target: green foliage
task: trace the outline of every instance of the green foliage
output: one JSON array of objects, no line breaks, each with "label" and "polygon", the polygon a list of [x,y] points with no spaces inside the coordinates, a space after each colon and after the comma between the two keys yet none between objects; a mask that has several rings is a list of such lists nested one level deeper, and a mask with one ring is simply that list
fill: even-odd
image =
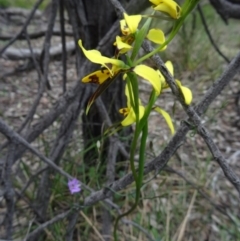
[{"label": "green foliage", "polygon": [[[22,8],[31,9],[32,7],[36,2],[36,0],[0,0],[0,7],[4,7],[2,8],[9,7],[18,7]],[[50,0],[46,0],[41,4],[40,9],[44,9],[50,2]]]}]

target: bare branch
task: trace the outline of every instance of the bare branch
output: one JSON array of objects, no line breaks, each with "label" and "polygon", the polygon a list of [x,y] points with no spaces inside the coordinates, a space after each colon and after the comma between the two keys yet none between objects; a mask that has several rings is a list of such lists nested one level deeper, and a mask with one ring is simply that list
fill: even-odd
[{"label": "bare branch", "polygon": [[221,51],[218,47],[213,38],[211,34],[205,19],[204,14],[201,8],[200,4],[198,4],[197,8],[200,15],[201,20],[204,27],[206,33],[212,45],[218,54],[228,63],[230,63],[230,61]]},{"label": "bare branch", "polygon": [[63,94],[66,90],[67,72],[67,62],[66,39],[65,28],[64,11],[64,0],[60,0],[60,5],[59,3],[60,11],[60,20],[61,32],[62,50],[62,58],[63,74],[62,73],[63,79]]},{"label": "bare branch", "polygon": [[[8,126],[4,121],[0,119],[0,132],[4,135],[10,140],[14,143],[23,145],[23,146],[29,150],[54,169],[62,175],[69,179],[73,179],[73,177],[64,171],[50,160],[43,155],[36,149],[33,147],[24,139],[18,134],[12,130]],[[14,155],[15,157],[15,152]]]},{"label": "bare branch", "polygon": [[[32,11],[30,12],[29,10],[21,8],[16,8],[11,7],[4,9],[0,9],[0,14],[3,15],[10,15],[8,16],[16,15],[20,15],[26,18],[30,15]],[[40,10],[36,10],[35,12],[35,16],[36,18],[40,18],[42,16],[42,12]]]},{"label": "bare branch", "polygon": [[[40,38],[46,35],[46,33],[47,29],[43,29],[36,32],[33,32],[29,33],[29,38],[31,39],[35,39]],[[0,34],[0,40],[9,40],[13,38],[13,36],[11,35],[4,35]],[[61,30],[55,29],[53,29],[53,35],[56,36],[61,36]],[[68,36],[73,36],[73,32],[71,31],[65,30],[65,35]],[[25,40],[26,38],[25,34],[23,33],[21,33],[23,34],[18,37],[18,40]]]},{"label": "bare branch", "polygon": [[13,160],[14,158],[14,154],[13,154],[16,147],[16,144],[12,142],[9,147],[8,151],[8,155],[1,171],[0,169],[0,181],[3,185],[4,190],[3,190],[5,201],[6,199],[6,207],[7,207],[4,221],[6,233],[5,238],[10,240],[12,239],[13,223],[14,209],[15,203],[14,199],[15,195],[14,189],[12,186],[11,177]]},{"label": "bare branch", "polygon": [[51,225],[67,217],[74,211],[71,210],[69,210],[63,213],[59,214],[52,219],[42,224],[36,229],[25,237],[24,241],[27,241],[32,240],[33,237],[35,237],[41,232],[45,229],[49,227]]},{"label": "bare branch", "polygon": [[[22,60],[31,58],[32,56],[31,52],[29,48],[17,48],[11,47],[6,50],[2,56],[4,58],[12,60]],[[50,57],[53,58],[53,57],[62,55],[62,44],[57,44],[59,45],[52,46],[49,51],[50,53]],[[70,41],[66,43],[66,52],[71,52],[75,50],[76,46],[74,41]],[[35,57],[36,58],[40,58],[42,50],[37,48],[33,48],[32,51]]]},{"label": "bare branch", "polygon": [[23,34],[29,24],[35,13],[38,7],[39,7],[43,0],[39,0],[35,3],[34,7],[33,7],[31,12],[28,17],[19,33],[18,33],[3,47],[0,51],[0,57],[4,52],[5,50],[17,40],[19,36]]},{"label": "bare branch", "polygon": [[218,13],[227,24],[229,18],[231,18],[240,19],[240,4],[234,3],[229,2],[231,1],[223,0],[210,0],[210,2],[216,10]]}]

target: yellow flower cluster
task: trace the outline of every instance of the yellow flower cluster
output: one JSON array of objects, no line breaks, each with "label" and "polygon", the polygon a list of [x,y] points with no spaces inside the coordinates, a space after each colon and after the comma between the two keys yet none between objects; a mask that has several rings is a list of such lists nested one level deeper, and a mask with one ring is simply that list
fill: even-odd
[{"label": "yellow flower cluster", "polygon": [[[143,17],[140,15],[133,15],[129,16],[125,12],[123,18],[120,22],[120,27],[122,36],[116,36],[116,40],[114,44],[116,47],[115,56],[111,58],[103,56],[98,50],[87,50],[83,47],[82,40],[79,40],[78,43],[84,54],[91,62],[102,65],[101,69],[89,74],[82,79],[82,82],[87,83],[95,83],[101,85],[107,81],[112,80],[120,73],[132,72],[150,82],[157,96],[158,94],[159,96],[163,89],[168,88],[168,86],[163,76],[158,69],[156,70],[144,64],[134,65],[127,64],[118,58],[121,54],[125,54],[133,48],[132,45],[138,41],[137,34],[139,30],[138,29],[139,24]],[[172,18],[177,19],[181,16],[181,8],[172,0],[149,0],[153,5],[154,10],[162,12]],[[127,107],[120,109],[119,112],[126,118],[120,123],[124,126],[130,125],[136,121],[136,117],[135,110],[132,106],[134,101],[131,97],[133,91],[131,85],[126,85],[125,92],[127,100]],[[147,39],[159,45],[165,44],[165,37],[163,31],[159,29],[151,29],[146,36]],[[189,105],[192,100],[192,92],[186,87],[182,86],[181,82],[177,80],[176,81],[184,96],[186,105]],[[163,116],[172,132],[173,134],[174,130],[170,116],[165,111],[158,107],[153,108]],[[139,107],[139,120],[143,117],[146,108],[142,105],[140,100],[138,101]],[[166,65],[170,73],[173,75],[173,67],[171,62],[167,60]],[[163,50],[167,47],[165,46],[162,50]]]}]

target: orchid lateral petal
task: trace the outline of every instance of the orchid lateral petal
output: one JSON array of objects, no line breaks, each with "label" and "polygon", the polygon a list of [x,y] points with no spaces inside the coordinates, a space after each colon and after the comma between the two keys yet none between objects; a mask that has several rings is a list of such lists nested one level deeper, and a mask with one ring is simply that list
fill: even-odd
[{"label": "orchid lateral petal", "polygon": [[154,110],[161,114],[164,118],[168,126],[171,131],[172,134],[174,134],[175,130],[173,125],[172,120],[169,114],[165,111],[159,107],[155,107]]},{"label": "orchid lateral petal", "polygon": [[132,92],[132,87],[130,84],[130,88],[131,90],[129,90],[128,84],[126,84],[125,89],[125,94],[127,98],[127,107],[130,108],[131,108],[130,92],[131,91]]},{"label": "orchid lateral petal", "polygon": [[190,105],[192,101],[192,93],[190,89],[184,86],[179,86],[180,89],[184,97],[185,103],[186,105]]},{"label": "orchid lateral petal", "polygon": [[190,105],[190,104],[192,101],[192,93],[190,89],[182,85],[181,81],[176,79],[177,80],[175,80],[177,84],[183,95],[184,99],[186,105]]},{"label": "orchid lateral petal", "polygon": [[151,83],[157,94],[158,95],[160,94],[161,88],[161,80],[159,75],[156,70],[152,69],[152,68],[145,65],[137,65],[133,70],[136,74],[147,80]]},{"label": "orchid lateral petal", "polygon": [[165,61],[165,65],[170,73],[171,73],[172,76],[174,76],[174,70],[173,65],[171,61],[167,61],[166,63]]},{"label": "orchid lateral petal", "polygon": [[107,69],[101,69],[103,70],[99,70],[92,73],[84,77],[82,80],[83,83],[92,83],[101,84],[105,82],[108,78],[111,78],[111,75],[109,70]]},{"label": "orchid lateral petal", "polygon": [[156,70],[159,76],[161,83],[161,89],[165,89],[169,87],[169,86],[166,81],[164,77],[160,71],[161,70]]},{"label": "orchid lateral petal", "polygon": [[147,37],[149,40],[157,44],[163,44],[165,41],[165,37],[163,31],[159,29],[150,29],[148,34]]},{"label": "orchid lateral petal", "polygon": [[181,9],[180,7],[175,1],[171,0],[150,0],[155,6],[154,5],[154,10],[160,11],[169,15],[173,18],[176,19],[180,18],[181,14]]},{"label": "orchid lateral petal", "polygon": [[125,13],[123,14],[124,16],[124,18],[128,27],[130,31],[130,33],[134,34],[137,30],[139,23],[141,20],[142,16],[140,15],[129,15]]},{"label": "orchid lateral petal", "polygon": [[[159,70],[157,70],[158,73],[161,80],[161,85],[162,89],[170,88],[169,87],[169,86],[165,79],[165,78]],[[167,61],[166,63],[165,61],[165,65],[170,73],[171,73],[172,76],[174,76],[174,69],[171,61]]]}]

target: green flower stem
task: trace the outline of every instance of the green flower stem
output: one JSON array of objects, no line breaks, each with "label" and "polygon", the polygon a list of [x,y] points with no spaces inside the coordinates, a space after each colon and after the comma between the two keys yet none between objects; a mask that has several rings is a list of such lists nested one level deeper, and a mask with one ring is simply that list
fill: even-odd
[{"label": "green flower stem", "polygon": [[126,212],[122,214],[117,217],[114,226],[114,240],[116,241],[118,240],[117,233],[117,229],[118,223],[120,219],[134,211],[138,205],[140,197],[143,177],[144,172],[145,154],[146,142],[148,134],[148,124],[146,121],[144,127],[143,125],[142,133],[140,149],[139,154],[140,154],[139,158],[139,162],[138,175],[136,174],[136,170],[134,164],[134,156],[137,144],[137,141],[141,131],[140,132],[136,129],[135,133],[134,134],[134,138],[131,146],[130,163],[131,167],[131,171],[137,175],[137,178],[135,179],[136,189],[135,197],[135,201],[131,208]]},{"label": "green flower stem", "polygon": [[138,190],[140,189],[139,186],[139,173],[137,176],[137,174],[134,163],[134,156],[137,145],[137,142],[141,131],[139,131],[139,123],[137,124],[136,122],[136,129],[134,133],[134,137],[131,145],[130,156],[130,165],[133,176],[135,181],[136,187],[136,193],[135,202],[131,208],[126,212],[122,214],[117,217],[114,226],[114,240],[116,241],[118,240],[117,235],[117,229],[118,223],[120,220],[120,219],[134,211],[138,204],[139,196]]},{"label": "green flower stem", "polygon": [[138,177],[137,183],[136,198],[136,204],[138,204],[140,196],[140,191],[142,184],[144,173],[145,154],[146,144],[146,143],[148,135],[148,121],[146,121],[144,127],[143,125],[142,132],[141,143],[139,153],[139,160]]},{"label": "green flower stem", "polygon": [[[126,212],[122,214],[117,217],[114,226],[114,240],[116,241],[118,240],[117,235],[117,229],[118,223],[122,217],[126,216],[135,210],[139,202],[140,197],[141,189],[144,173],[145,154],[146,144],[148,133],[148,118],[152,108],[157,98],[155,90],[154,92],[153,90],[148,104],[145,110],[145,113],[143,117],[140,121],[141,122],[136,123],[136,129],[134,135],[133,141],[131,146],[130,157],[130,164],[131,170],[133,174],[136,186],[135,201],[132,207]],[[134,163],[134,155],[136,150],[137,144],[138,139],[141,133],[142,133],[140,148],[139,153],[139,161],[138,174],[136,171]]]}]

